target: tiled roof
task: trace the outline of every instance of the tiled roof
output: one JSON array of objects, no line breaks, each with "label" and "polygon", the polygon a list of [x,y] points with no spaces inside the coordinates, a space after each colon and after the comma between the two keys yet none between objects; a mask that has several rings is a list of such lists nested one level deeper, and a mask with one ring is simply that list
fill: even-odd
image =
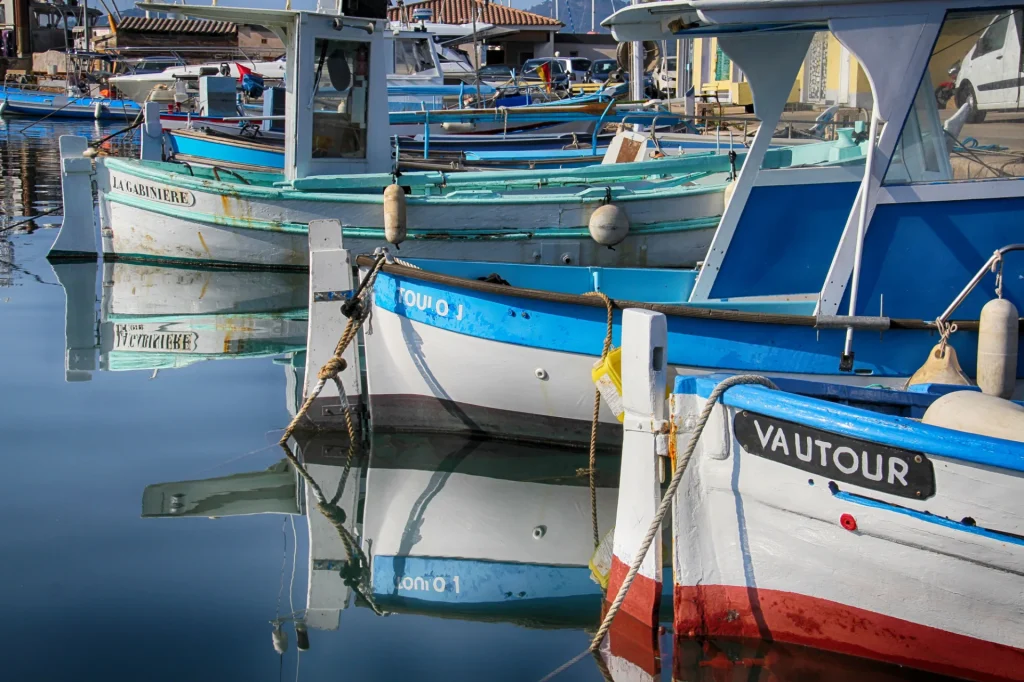
[{"label": "tiled roof", "polygon": [[[482,13],[478,20],[484,23],[500,26],[529,26],[560,27],[565,24],[549,17],[501,5],[497,1],[485,4],[479,0],[423,0],[425,1],[405,4],[407,15],[411,20],[413,11],[421,9],[430,9],[433,13],[432,22],[452,24],[466,24],[473,21],[473,15],[478,7],[482,7]],[[401,20],[399,8],[389,8],[389,19],[393,21]]]},{"label": "tiled roof", "polygon": [[126,16],[116,26],[116,32],[155,33],[166,33],[200,35],[229,35],[237,32],[237,25],[231,22],[204,20],[157,18],[151,18],[132,16]]}]

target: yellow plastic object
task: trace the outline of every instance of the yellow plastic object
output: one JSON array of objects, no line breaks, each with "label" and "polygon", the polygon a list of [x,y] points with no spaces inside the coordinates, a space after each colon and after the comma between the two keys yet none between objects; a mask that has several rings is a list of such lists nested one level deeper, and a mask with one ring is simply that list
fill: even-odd
[{"label": "yellow plastic object", "polygon": [[592,368],[592,379],[606,404],[620,422],[624,422],[624,408],[622,402],[621,347],[612,350],[604,358],[597,361]]}]

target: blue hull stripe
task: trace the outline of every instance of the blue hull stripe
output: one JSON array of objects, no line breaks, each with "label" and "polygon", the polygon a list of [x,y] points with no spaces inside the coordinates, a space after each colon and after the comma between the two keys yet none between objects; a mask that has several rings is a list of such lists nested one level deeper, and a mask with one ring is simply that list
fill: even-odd
[{"label": "blue hull stripe", "polygon": [[833,494],[836,498],[845,501],[871,508],[879,509],[905,515],[918,520],[963,532],[1011,544],[1024,546],[1024,538],[969,525],[925,512],[921,512],[897,505],[893,505],[854,494],[839,491]]},{"label": "blue hull stripe", "polygon": [[[879,413],[787,392],[755,386],[736,386],[728,390],[721,399],[726,405],[842,435],[894,447],[1017,472],[1024,472],[1024,444],[927,425],[903,417]],[[674,393],[707,395],[717,382],[714,378],[678,377]]]},{"label": "blue hull stripe", "polygon": [[[381,308],[407,318],[456,333],[514,345],[599,357],[606,328],[606,314],[603,308],[479,292],[381,272],[375,284],[375,303]],[[751,370],[770,374],[791,373],[837,375],[845,336],[845,330],[762,323],[739,322],[668,316],[668,359],[671,364],[715,370]],[[938,338],[927,330],[890,330],[882,336],[876,333],[858,333],[855,369],[859,374],[883,377],[910,377],[921,365]],[[963,331],[950,337],[966,373],[974,374],[977,334]],[[679,292],[669,290],[670,281],[651,289],[650,302],[676,303]],[[774,304],[775,312],[799,312],[801,304]],[[621,314],[614,313],[613,343],[619,345]],[[630,300],[609,286],[601,287],[611,298]],[[500,263],[475,276],[507,272]],[[513,286],[533,286],[534,282],[521,282],[507,275]],[[644,271],[642,276],[656,282],[657,272]],[[733,303],[719,306],[736,309],[752,309]]]},{"label": "blue hull stripe", "polygon": [[[375,555],[372,560],[372,591],[375,596],[392,596],[421,601],[463,605],[512,605],[523,602],[577,598],[581,597],[593,599],[598,605],[604,596],[602,589],[591,577],[589,566],[566,566],[451,558],[409,557]],[[663,583],[663,595],[672,595],[671,568],[666,568],[667,578]]]}]

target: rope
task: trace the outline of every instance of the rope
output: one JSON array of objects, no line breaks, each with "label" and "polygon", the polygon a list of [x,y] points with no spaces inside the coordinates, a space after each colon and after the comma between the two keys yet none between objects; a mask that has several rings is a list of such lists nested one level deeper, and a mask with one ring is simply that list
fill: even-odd
[{"label": "rope", "polygon": [[[595,550],[600,544],[598,521],[596,491],[596,455],[601,395],[600,390],[595,389],[589,449],[588,473],[591,504],[592,526]],[[606,331],[601,356],[601,362],[605,360],[611,348],[613,331],[613,316],[614,304],[604,293],[597,291],[587,293],[584,295],[599,297],[605,304],[607,315]]]},{"label": "rope", "polygon": [[[319,510],[336,529],[343,544],[348,558],[341,572],[344,583],[360,595],[377,615],[386,615],[374,603],[371,596],[361,588],[360,583],[370,584],[369,562],[358,541],[344,525],[347,516],[338,504],[345,487],[357,449],[357,434],[346,394],[338,374],[347,368],[347,362],[341,357],[354,338],[362,324],[369,315],[370,307],[365,300],[372,290],[373,284],[386,259],[386,251],[378,254],[376,263],[357,288],[352,298],[342,308],[349,319],[332,355],[318,371],[318,381],[286,429],[279,442],[289,460],[310,488]],[[320,487],[291,450],[288,442],[329,380],[335,381],[341,399],[344,417],[349,439],[349,450],[336,494],[329,501]]]},{"label": "rope", "polygon": [[633,560],[629,570],[618,592],[590,646],[591,651],[598,650],[625,598],[653,541],[660,529],[663,520],[672,502],[708,419],[714,407],[724,393],[733,386],[747,384],[758,384],[777,391],[777,386],[767,378],[759,375],[735,375],[718,384],[709,397],[699,417],[685,452],[678,460],[676,469],[656,512],[649,529],[641,544]]},{"label": "rope", "polygon": [[[364,302],[368,291],[372,290],[372,285],[385,262],[385,253],[378,255],[377,261],[371,270],[360,284],[352,298],[343,309],[353,311],[330,359],[322,366],[317,375],[318,381],[292,420],[286,428],[279,443],[283,444],[292,436],[302,422],[313,403],[319,396],[328,380],[336,379],[339,373],[347,367],[346,361],[341,357],[353,339],[357,336],[359,328],[368,315],[370,309]],[[351,434],[354,430],[351,424],[351,419],[346,399],[343,406],[347,425]]]},{"label": "rope", "polygon": [[63,210],[63,205],[57,207],[29,217],[13,224],[0,228],[0,234],[13,230],[21,226],[31,222],[38,218],[47,216]]}]

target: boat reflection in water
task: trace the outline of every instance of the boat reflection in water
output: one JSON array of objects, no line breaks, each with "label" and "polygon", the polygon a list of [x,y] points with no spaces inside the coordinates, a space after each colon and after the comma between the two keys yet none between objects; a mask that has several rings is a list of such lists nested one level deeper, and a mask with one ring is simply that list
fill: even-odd
[{"label": "boat reflection in water", "polygon": [[[53,270],[66,293],[66,381],[88,381],[93,371],[156,370],[179,368],[204,360],[286,356],[301,368],[306,343],[308,283],[306,275],[293,273],[190,269],[112,262],[52,263]],[[97,276],[101,274],[99,304],[97,309]]]},{"label": "boat reflection in water", "polygon": [[[307,515],[309,548],[306,607],[274,620],[274,645],[280,653],[288,648],[290,620],[298,649],[310,648],[310,630],[338,630],[342,611],[353,606],[394,614],[419,614],[479,622],[508,622],[530,627],[584,630],[590,638],[601,620],[603,592],[590,565],[595,550],[590,498],[585,451],[553,449],[459,436],[373,435],[369,447],[351,451],[343,435],[323,433],[291,440],[290,449],[326,500],[336,502],[328,519],[313,490],[287,456],[264,471],[200,480],[152,484],[144,490],[142,508],[143,517],[217,517],[261,513]],[[662,651],[652,663],[649,652],[617,643],[614,638],[595,656],[582,655],[572,666],[590,666],[595,680],[637,681],[662,679],[661,666],[671,666],[672,679],[713,682],[729,680],[918,680],[913,670],[800,647],[768,643],[661,637]],[[618,455],[598,455],[596,482],[598,533],[603,539],[611,529],[618,497]],[[360,546],[369,565],[362,567],[344,537]],[[670,622],[671,596],[662,596],[665,622]]]}]

